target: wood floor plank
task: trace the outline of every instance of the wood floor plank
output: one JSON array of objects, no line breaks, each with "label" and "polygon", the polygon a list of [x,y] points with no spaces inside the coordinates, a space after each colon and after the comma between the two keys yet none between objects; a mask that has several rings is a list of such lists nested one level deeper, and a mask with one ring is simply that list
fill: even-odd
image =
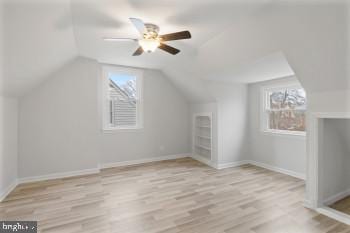
[{"label": "wood floor plank", "polygon": [[329,206],[332,208],[341,212],[348,214],[350,214],[350,196],[346,197],[342,199],[331,205]]},{"label": "wood floor plank", "polygon": [[[211,233],[350,233],[350,226],[346,225],[307,209],[302,206],[305,189],[303,181],[298,179],[251,165],[244,165],[240,167],[217,170],[202,164],[189,158],[158,162],[132,166],[104,169],[98,174],[61,179],[19,185],[0,205],[0,220],[34,220],[38,221],[39,232],[48,233],[59,232],[68,233]],[[340,206],[346,209],[350,201]]]}]

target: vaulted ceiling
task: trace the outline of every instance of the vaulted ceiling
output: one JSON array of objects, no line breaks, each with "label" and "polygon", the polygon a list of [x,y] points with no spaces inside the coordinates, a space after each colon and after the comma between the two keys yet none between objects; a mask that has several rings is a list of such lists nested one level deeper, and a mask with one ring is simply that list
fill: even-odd
[{"label": "vaulted ceiling", "polygon": [[[76,46],[73,27],[62,29],[60,20],[63,15],[71,15],[70,0],[50,1],[14,0],[12,1],[6,1],[3,10],[3,36],[1,37],[3,45],[4,67],[4,75],[3,92],[8,95],[20,96],[30,89],[36,86],[56,70],[68,63],[77,56],[78,52]],[[73,23],[69,22],[70,26]]]},{"label": "vaulted ceiling", "polygon": [[[184,92],[191,101],[209,101],[204,80],[247,83],[272,79],[296,74],[307,90],[316,91],[349,88],[347,67],[348,57],[348,9],[343,1],[315,1],[239,0],[69,0],[5,0],[3,16],[3,55],[5,55],[3,93],[10,95],[20,96],[43,81],[58,69],[78,56],[85,56],[103,63],[160,69]],[[106,42],[101,39],[106,36],[121,37],[138,37],[137,32],[129,21],[128,17],[136,17],[160,26],[161,33],[166,33],[189,29],[194,37],[190,40],[169,42],[173,46],[182,50],[175,57],[161,51],[136,57],[130,56],[138,45],[133,42]]]}]

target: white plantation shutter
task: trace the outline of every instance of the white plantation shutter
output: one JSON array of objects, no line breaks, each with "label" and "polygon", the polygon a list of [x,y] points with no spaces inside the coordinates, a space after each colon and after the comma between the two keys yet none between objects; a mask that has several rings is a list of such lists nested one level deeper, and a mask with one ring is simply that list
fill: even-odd
[{"label": "white plantation shutter", "polygon": [[136,126],[137,112],[137,105],[135,101],[125,100],[120,100],[116,98],[110,100],[111,114],[111,123],[113,127],[126,126]]},{"label": "white plantation shutter", "polygon": [[111,85],[109,92],[110,109],[111,115],[110,113],[111,121],[110,119],[111,125],[111,127],[136,127],[137,123],[137,103],[136,98],[131,98],[119,88],[114,86],[115,85]]}]

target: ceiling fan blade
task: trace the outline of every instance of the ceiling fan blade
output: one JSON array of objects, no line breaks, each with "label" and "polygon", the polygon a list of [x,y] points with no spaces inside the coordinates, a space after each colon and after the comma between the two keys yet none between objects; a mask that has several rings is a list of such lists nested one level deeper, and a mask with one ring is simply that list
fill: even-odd
[{"label": "ceiling fan blade", "polygon": [[170,46],[163,43],[162,42],[158,48],[163,50],[173,55],[175,55],[181,51],[175,48]]},{"label": "ceiling fan blade", "polygon": [[106,41],[137,41],[137,39],[129,38],[108,38],[104,37],[103,40]]},{"label": "ceiling fan blade", "polygon": [[141,19],[135,18],[130,18],[130,20],[132,23],[134,25],[141,35],[142,35],[146,32],[146,28],[144,23]]},{"label": "ceiling fan blade", "polygon": [[133,54],[133,56],[137,56],[141,55],[144,51],[143,51],[142,47],[138,47],[138,48]]},{"label": "ceiling fan blade", "polygon": [[164,41],[170,41],[174,40],[189,39],[191,38],[191,35],[189,31],[180,31],[182,32],[178,32],[162,35],[158,36]]}]

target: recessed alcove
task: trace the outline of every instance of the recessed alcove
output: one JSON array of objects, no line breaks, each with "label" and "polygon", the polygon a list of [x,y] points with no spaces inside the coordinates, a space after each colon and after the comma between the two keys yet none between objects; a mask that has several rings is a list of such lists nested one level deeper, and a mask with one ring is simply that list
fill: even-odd
[{"label": "recessed alcove", "polygon": [[333,204],[339,201],[338,208],[343,209],[341,206],[342,200],[350,195],[350,119],[324,119],[323,126],[323,139],[320,145],[322,154],[322,167],[323,171],[321,179],[322,181],[321,189],[323,196],[323,203],[327,206],[334,206]]},{"label": "recessed alcove", "polygon": [[312,208],[317,210],[321,213],[350,225],[350,135],[350,115],[346,113],[317,113],[312,116],[310,132],[310,150],[308,162],[307,197],[307,205]]}]

